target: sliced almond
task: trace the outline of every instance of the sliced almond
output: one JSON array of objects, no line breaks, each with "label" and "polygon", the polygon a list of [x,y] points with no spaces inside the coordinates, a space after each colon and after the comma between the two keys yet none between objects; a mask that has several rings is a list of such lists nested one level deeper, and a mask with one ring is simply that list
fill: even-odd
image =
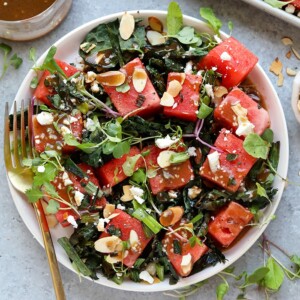
[{"label": "sliced almond", "polygon": [[163,25],[161,21],[157,18],[152,16],[153,17],[149,17],[148,20],[149,25],[152,30],[156,31],[161,33],[163,30]]},{"label": "sliced almond", "polygon": [[95,63],[98,64],[100,63],[105,55],[104,53],[100,52],[98,52],[95,58]]},{"label": "sliced almond", "polygon": [[171,160],[171,156],[175,154],[176,152],[168,150],[165,150],[160,152],[157,158],[157,162],[158,164],[161,168],[165,168],[171,165],[170,158]]},{"label": "sliced almond", "polygon": [[283,85],[284,78],[282,73],[281,73],[278,75],[277,86],[279,86],[279,87]]},{"label": "sliced almond", "polygon": [[291,45],[293,45],[293,40],[292,39],[288,37],[285,37],[281,39],[282,43],[286,46]]},{"label": "sliced almond", "polygon": [[278,76],[279,76],[279,75],[282,71],[282,67],[283,67],[281,62],[278,58],[278,56],[272,63],[269,69],[269,71],[273,73]]},{"label": "sliced almond", "polygon": [[122,85],[125,81],[126,77],[125,74],[119,71],[110,71],[102,73],[101,73],[96,76],[96,80],[103,85],[110,86],[118,86]]},{"label": "sliced almond", "polygon": [[176,207],[171,207],[166,210],[161,214],[160,219],[160,223],[164,226],[171,226],[180,221],[184,213],[184,209],[180,206],[174,206]]},{"label": "sliced almond", "polygon": [[110,203],[106,204],[104,210],[103,209],[103,214],[104,218],[109,218],[110,214],[111,216],[115,210],[115,205],[113,204],[108,204]]},{"label": "sliced almond", "polygon": [[136,248],[139,244],[140,243],[138,235],[136,231],[132,229],[130,232],[129,240],[130,244],[130,245],[132,248]]},{"label": "sliced almond", "polygon": [[123,187],[123,191],[124,195],[120,198],[122,200],[120,201],[127,202],[133,200],[134,198],[133,194],[132,194],[130,189],[131,189],[132,186],[130,185],[124,185]]},{"label": "sliced almond", "polygon": [[135,69],[132,76],[132,80],[134,88],[138,93],[141,93],[144,89],[146,85],[148,77],[146,71],[142,68],[135,68]]},{"label": "sliced almond", "polygon": [[189,253],[187,254],[182,257],[181,268],[183,275],[184,276],[188,276],[192,269],[192,257],[190,253]]},{"label": "sliced almond", "polygon": [[110,220],[118,216],[120,214],[118,213],[112,213],[112,214],[108,216],[109,221]]},{"label": "sliced almond", "polygon": [[175,98],[177,95],[178,97],[179,92],[182,90],[182,86],[180,82],[176,80],[171,80],[169,83],[167,91],[171,96]]},{"label": "sliced almond", "polygon": [[226,87],[222,86],[215,86],[213,92],[215,97],[220,98],[229,93],[228,92],[228,91]]},{"label": "sliced almond", "polygon": [[126,250],[125,252],[121,251],[115,256],[108,255],[106,258],[106,261],[111,264],[113,264],[123,261],[124,258],[128,255],[128,251]]},{"label": "sliced almond", "polygon": [[146,36],[150,44],[154,46],[157,45],[164,44],[166,40],[166,38],[160,33],[156,31],[151,30],[147,32]]},{"label": "sliced almond", "polygon": [[96,241],[94,245],[96,251],[103,253],[111,253],[118,252],[122,250],[122,241],[119,237],[115,236],[110,236],[102,238],[101,238]]},{"label": "sliced almond", "polygon": [[298,60],[300,60],[300,54],[299,53],[295,48],[291,47],[291,49],[293,53]]},{"label": "sliced almond", "polygon": [[296,76],[297,72],[297,71],[288,67],[287,66],[286,71],[287,75],[292,76]]},{"label": "sliced almond", "polygon": [[186,74],[184,73],[173,73],[171,79],[172,80],[177,80],[182,86],[185,80],[186,76]]},{"label": "sliced almond", "polygon": [[164,93],[161,99],[160,103],[162,106],[171,107],[173,106],[175,102],[174,97],[167,92],[164,92]]},{"label": "sliced almond", "polygon": [[285,54],[286,58],[290,59],[290,58],[292,54],[293,53],[289,50],[286,54],[286,56]]},{"label": "sliced almond", "polygon": [[127,40],[130,38],[134,31],[135,27],[135,22],[134,17],[126,12],[125,12],[122,17],[120,22],[119,31],[120,35],[123,40]]}]

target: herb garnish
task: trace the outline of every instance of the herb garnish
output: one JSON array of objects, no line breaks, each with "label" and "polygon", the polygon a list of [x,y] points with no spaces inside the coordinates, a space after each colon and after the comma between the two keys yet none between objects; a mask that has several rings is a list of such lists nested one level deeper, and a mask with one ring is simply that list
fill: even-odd
[{"label": "herb garnish", "polygon": [[0,80],[3,78],[7,70],[10,65],[17,69],[20,67],[23,61],[22,58],[20,58],[15,52],[9,59],[9,54],[11,53],[12,49],[10,46],[4,43],[0,43],[0,49],[3,53],[3,64],[2,71],[0,76]]}]

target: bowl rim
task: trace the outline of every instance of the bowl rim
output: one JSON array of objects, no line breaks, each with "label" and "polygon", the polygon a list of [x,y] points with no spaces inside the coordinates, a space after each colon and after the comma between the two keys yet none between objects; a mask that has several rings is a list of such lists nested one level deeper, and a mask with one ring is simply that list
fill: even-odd
[{"label": "bowl rim", "polygon": [[[166,280],[160,283],[153,285],[148,285],[126,281],[122,284],[118,285],[102,276],[95,282],[107,287],[134,292],[159,292],[174,289],[179,289],[191,285],[209,278],[215,275],[229,266],[233,263],[248,251],[263,233],[269,223],[267,222],[257,229],[252,228],[248,231],[254,231],[249,239],[250,232],[243,237],[243,249],[232,254],[230,260],[227,260],[224,264],[220,263],[212,267],[209,267],[193,275],[182,279],[175,285],[170,285]],[[283,109],[275,89],[270,80],[259,64],[257,64],[254,69],[267,82],[266,86],[273,96],[277,105],[278,112],[281,117],[281,126],[283,141],[281,141],[285,156],[281,155],[279,161],[282,169],[280,175],[285,179],[287,174],[289,149],[287,127]],[[87,34],[91,26],[97,26],[98,24],[108,22],[114,19],[121,17],[124,12],[119,12],[92,20],[74,29],[53,44],[58,47],[71,37],[83,31]],[[24,209],[24,204],[14,199],[18,194],[9,183],[12,196],[19,213],[25,224],[43,248],[42,238],[38,228],[34,228],[24,214],[22,214],[22,206]],[[127,13],[144,18],[145,19],[149,16],[154,16],[165,19],[167,12],[159,10],[132,10]],[[273,215],[278,206],[281,199],[284,187],[284,182],[277,180],[278,190],[275,201],[268,208],[270,216]],[[16,95],[16,99],[22,99],[22,92],[28,90],[30,79],[34,76],[34,71],[30,70],[24,79]],[[185,15],[183,15],[183,24],[192,23],[204,28],[209,32],[212,32],[204,22],[196,18]],[[72,267],[67,257],[58,256],[58,261],[71,271],[76,272]],[[37,64],[42,63],[50,47],[37,59]],[[221,32],[222,39],[229,36],[223,32]],[[59,244],[55,243],[56,250],[58,250]],[[92,281],[89,277],[84,277]],[[282,161],[284,157],[285,162]],[[239,246],[241,243],[237,243]],[[205,275],[203,277],[203,271]],[[20,198],[20,193],[18,197]]]}]

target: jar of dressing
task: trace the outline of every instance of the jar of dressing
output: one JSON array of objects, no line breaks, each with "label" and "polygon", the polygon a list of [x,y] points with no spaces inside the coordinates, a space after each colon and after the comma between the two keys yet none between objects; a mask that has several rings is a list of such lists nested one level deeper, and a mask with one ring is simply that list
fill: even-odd
[{"label": "jar of dressing", "polygon": [[17,41],[25,41],[34,39],[44,35],[58,26],[65,17],[69,11],[73,0],[0,0],[0,38]]}]

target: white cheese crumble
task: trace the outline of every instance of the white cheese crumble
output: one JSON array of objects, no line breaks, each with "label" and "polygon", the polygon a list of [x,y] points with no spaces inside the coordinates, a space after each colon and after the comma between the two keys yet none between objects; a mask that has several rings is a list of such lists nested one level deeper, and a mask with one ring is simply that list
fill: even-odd
[{"label": "white cheese crumble", "polygon": [[71,134],[72,133],[70,129],[69,128],[65,126],[61,126],[61,128],[60,128],[62,136],[65,136],[67,134]]},{"label": "white cheese crumble", "polygon": [[42,164],[41,166],[38,166],[37,171],[40,173],[44,173],[45,172],[45,168]]},{"label": "white cheese crumble", "polygon": [[187,150],[187,152],[190,157],[197,156],[196,149],[195,147],[189,147]]},{"label": "white cheese crumble", "polygon": [[173,191],[175,190],[170,190],[168,193],[169,197],[172,199],[176,199],[178,195],[178,192]]},{"label": "white cheese crumble", "polygon": [[75,201],[78,207],[79,206],[80,206],[82,201],[84,198],[84,194],[79,191],[75,191],[74,196]]},{"label": "white cheese crumble", "polygon": [[142,271],[139,275],[139,277],[140,279],[145,281],[151,284],[155,283],[154,282],[154,278],[148,273],[150,272],[143,270],[145,271]]},{"label": "white cheese crumble", "polygon": [[53,115],[51,113],[47,112],[43,112],[39,113],[36,117],[39,124],[44,126],[47,125],[51,125],[53,123],[54,119]]},{"label": "white cheese crumble", "polygon": [[105,218],[100,218],[98,222],[97,227],[98,231],[104,231],[105,229],[105,223],[107,223],[107,225],[110,221],[109,219]]},{"label": "white cheese crumble", "polygon": [[207,95],[213,99],[214,99],[214,97],[213,86],[209,84],[205,84],[204,87],[207,94]]},{"label": "white cheese crumble", "polygon": [[184,267],[188,266],[191,262],[191,260],[192,258],[190,253],[187,254],[182,257],[181,266]]},{"label": "white cheese crumble", "polygon": [[248,120],[247,115],[248,112],[246,108],[242,107],[240,103],[239,102],[231,106],[232,111],[233,110],[237,117],[238,121],[238,127],[236,130],[236,135],[241,136],[246,136],[249,134],[254,132],[254,124],[253,124]]},{"label": "white cheese crumble", "polygon": [[192,61],[188,61],[186,64],[184,71],[184,73],[188,74],[192,74],[193,64],[193,62]]},{"label": "white cheese crumble", "polygon": [[225,52],[222,53],[220,57],[223,61],[229,61],[233,58],[228,54],[229,53],[225,51]]},{"label": "white cheese crumble", "polygon": [[91,118],[87,118],[84,124],[84,126],[87,130],[92,132],[93,131],[95,130],[95,123]]},{"label": "white cheese crumble", "polygon": [[130,191],[136,201],[140,204],[141,204],[145,201],[142,197],[144,194],[144,190],[138,187],[132,186],[130,189]]},{"label": "white cheese crumble", "polygon": [[120,204],[118,204],[117,207],[117,209],[124,210],[125,210],[126,207],[124,205]]},{"label": "white cheese crumble", "polygon": [[219,159],[220,154],[216,151],[213,152],[207,155],[208,160],[211,171],[214,173],[220,168],[220,164]]},{"label": "white cheese crumble", "polygon": [[168,134],[167,136],[163,138],[159,138],[155,140],[155,143],[158,148],[163,149],[168,148],[174,144],[175,144],[180,140],[177,138],[172,138],[174,137],[171,138]]},{"label": "white cheese crumble", "polygon": [[67,221],[74,227],[72,228],[77,228],[78,226],[78,225],[74,217],[75,216],[70,215],[67,217]]}]

